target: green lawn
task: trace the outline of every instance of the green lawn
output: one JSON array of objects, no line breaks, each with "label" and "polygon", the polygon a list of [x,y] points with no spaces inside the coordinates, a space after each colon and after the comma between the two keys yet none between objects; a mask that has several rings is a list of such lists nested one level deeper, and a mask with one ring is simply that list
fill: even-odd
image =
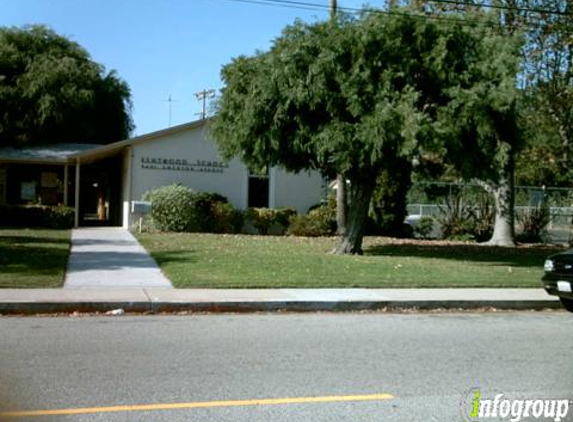
[{"label": "green lawn", "polygon": [[238,288],[327,287],[334,288],[357,287],[381,288],[402,287],[541,287],[540,278],[545,257],[562,249],[544,246],[509,248],[493,248],[472,244],[423,241],[400,241],[383,238],[366,238],[364,256],[336,256],[328,254],[338,240],[332,238],[309,238],[233,235],[187,234],[140,234],[139,239],[152,255],[175,286],[179,288]]},{"label": "green lawn", "polygon": [[0,229],[0,288],[53,288],[62,286],[70,248],[70,230],[29,229]]}]

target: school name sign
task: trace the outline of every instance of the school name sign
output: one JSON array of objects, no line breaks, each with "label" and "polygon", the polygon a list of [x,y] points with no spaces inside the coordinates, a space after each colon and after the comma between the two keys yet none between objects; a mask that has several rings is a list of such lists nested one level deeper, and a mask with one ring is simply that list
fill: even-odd
[{"label": "school name sign", "polygon": [[229,167],[228,163],[221,161],[202,160],[198,159],[194,161],[189,161],[186,159],[165,158],[145,156],[141,158],[141,168],[152,170],[175,171],[189,172],[212,173],[222,173]]}]

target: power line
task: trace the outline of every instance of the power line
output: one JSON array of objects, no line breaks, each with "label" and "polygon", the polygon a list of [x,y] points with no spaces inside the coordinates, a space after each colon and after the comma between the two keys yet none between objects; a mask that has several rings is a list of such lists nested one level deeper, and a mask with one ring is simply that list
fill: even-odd
[{"label": "power line", "polygon": [[[454,22],[492,28],[500,27],[499,23],[489,23],[473,19],[459,18],[452,16],[421,14],[416,14],[405,12],[399,12],[395,10],[365,9],[337,6],[340,13],[351,15],[357,15],[363,13],[365,10],[370,13],[398,16],[405,16],[418,19],[430,19],[445,22]],[[320,4],[298,0],[226,0],[231,2],[263,5],[296,9],[319,11],[329,11],[329,6],[326,4]],[[556,10],[495,5],[484,3],[480,4],[465,2],[454,0],[427,0],[436,3],[440,3],[464,6],[470,6],[480,8],[484,7],[510,11],[530,12],[544,14],[551,14],[561,16],[573,16],[573,13]],[[520,27],[538,28],[542,26],[541,22],[536,22],[530,21],[526,24],[520,22]]]},{"label": "power line", "polygon": [[520,7],[503,6],[503,5],[483,3],[479,4],[454,0],[427,0],[436,3],[441,3],[458,5],[490,8],[502,10],[524,12],[531,12],[535,13],[556,15],[563,16],[573,16],[573,13],[565,12],[558,10],[542,9],[538,8]]},{"label": "power line", "polygon": [[[495,28],[500,25],[497,23],[488,23],[483,21],[461,18],[456,18],[452,16],[440,16],[424,14],[416,14],[404,12],[392,11],[387,11],[379,9],[363,9],[344,7],[338,7],[339,13],[350,15],[358,15],[366,11],[375,14],[382,14],[392,16],[397,16],[408,17],[416,19],[428,19],[445,22],[454,22],[464,24],[472,24],[477,26],[481,26],[489,28]],[[241,3],[254,4],[268,6],[283,7],[295,9],[319,11],[328,11],[328,6],[319,5],[319,4],[296,1],[262,0],[221,0],[237,3]]]},{"label": "power line", "polygon": [[292,9],[317,11],[322,11],[325,9],[321,5],[315,4],[310,4],[307,6],[286,4],[270,3],[263,0],[225,0],[230,2],[249,4],[261,5],[273,7],[280,7]]},{"label": "power line", "polygon": [[[558,10],[523,7],[515,7],[482,3],[475,3],[453,0],[428,0],[434,3],[440,3],[461,5],[468,6],[492,8],[511,11],[519,11],[530,12],[568,16],[573,16],[573,13],[565,12]],[[325,4],[321,4],[298,0],[254,0],[263,3],[270,3],[297,6],[311,7],[323,10],[329,10],[329,6]],[[338,6],[337,9],[355,14],[361,12],[362,8],[342,7]]]}]

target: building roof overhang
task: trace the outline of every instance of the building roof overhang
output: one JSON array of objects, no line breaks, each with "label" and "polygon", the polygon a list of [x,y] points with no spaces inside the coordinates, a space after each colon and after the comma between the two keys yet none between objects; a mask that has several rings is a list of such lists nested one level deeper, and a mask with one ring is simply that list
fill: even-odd
[{"label": "building roof overhang", "polygon": [[34,164],[63,165],[67,164],[70,156],[87,152],[96,149],[101,145],[87,144],[61,143],[50,145],[40,145],[24,147],[10,147],[0,148],[0,162],[5,163]]},{"label": "building roof overhang", "polygon": [[75,164],[77,163],[86,164],[113,156],[119,153],[126,148],[131,146],[181,132],[191,129],[200,127],[206,124],[207,118],[175,126],[165,129],[105,145],[67,143],[19,148],[8,147],[6,148],[0,148],[0,163],[39,164],[58,165]]}]

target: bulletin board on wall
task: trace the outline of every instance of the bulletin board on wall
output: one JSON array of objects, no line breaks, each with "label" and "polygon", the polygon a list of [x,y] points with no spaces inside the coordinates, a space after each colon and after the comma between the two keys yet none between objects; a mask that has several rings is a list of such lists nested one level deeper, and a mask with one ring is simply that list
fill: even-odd
[{"label": "bulletin board on wall", "polygon": [[41,183],[40,196],[42,204],[47,205],[56,205],[58,202],[58,176],[56,172],[41,172]]},{"label": "bulletin board on wall", "polygon": [[20,200],[34,203],[37,199],[37,182],[33,181],[29,181],[27,182],[21,182],[20,187]]}]

